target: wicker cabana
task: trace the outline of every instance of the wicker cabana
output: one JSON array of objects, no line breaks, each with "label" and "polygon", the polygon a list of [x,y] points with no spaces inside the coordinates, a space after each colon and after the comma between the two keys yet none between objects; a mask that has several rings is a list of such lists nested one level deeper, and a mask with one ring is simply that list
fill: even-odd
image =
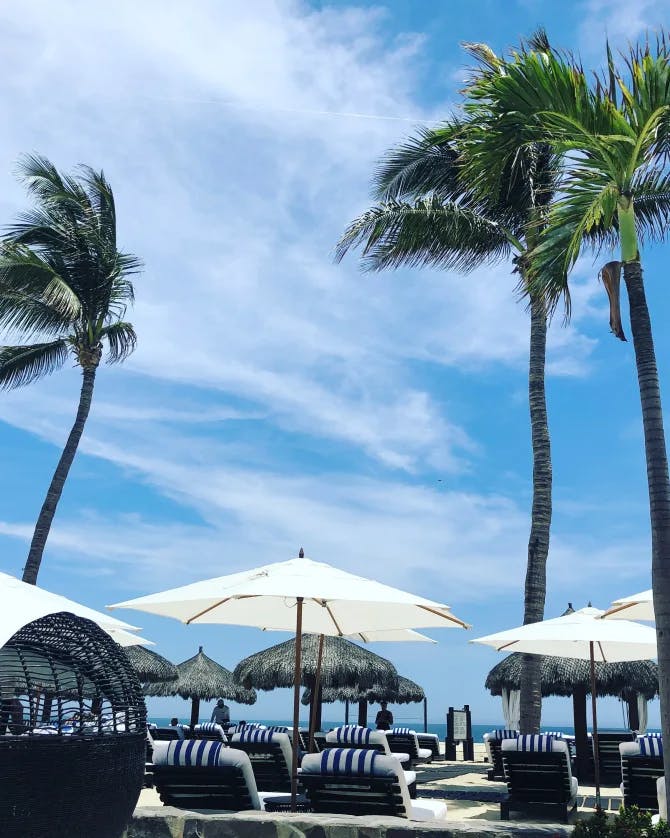
[{"label": "wicker cabana", "polygon": [[204,654],[203,647],[199,647],[199,652],[191,658],[177,665],[178,678],[172,681],[147,685],[144,691],[147,696],[178,696],[192,701],[190,722],[193,727],[199,720],[200,701],[221,698],[232,700],[237,703],[249,705],[256,702],[255,690],[245,688],[235,681],[231,672]]},{"label": "wicker cabana", "polygon": [[131,664],[139,679],[143,684],[160,683],[174,681],[180,676],[177,667],[164,657],[155,652],[140,645],[126,646],[124,650],[129,659]]},{"label": "wicker cabana", "polygon": [[[370,651],[341,637],[303,634],[301,640],[301,684],[310,689],[314,686],[318,671],[321,690],[327,687],[355,687],[365,689],[378,685],[398,689],[398,674],[394,666],[389,661]],[[254,654],[241,661],[234,670],[234,677],[239,683],[265,690],[292,687],[294,682],[295,652],[295,638]],[[313,700],[311,715],[316,730],[321,728],[321,700]],[[359,705],[359,722],[362,712],[367,712],[367,701]],[[319,648],[321,642],[321,660],[319,663]]]},{"label": "wicker cabana", "polygon": [[87,838],[93,834],[102,838],[119,838],[132,814],[143,782],[146,741],[146,710],[139,680],[121,647],[94,622],[64,611],[43,616],[22,627],[9,639],[0,652],[0,734],[0,787],[0,807],[3,838]]}]

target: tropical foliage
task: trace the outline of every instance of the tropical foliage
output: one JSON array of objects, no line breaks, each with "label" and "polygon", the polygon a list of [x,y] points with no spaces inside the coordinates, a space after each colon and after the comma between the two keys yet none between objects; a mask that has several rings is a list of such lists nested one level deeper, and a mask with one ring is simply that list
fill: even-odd
[{"label": "tropical foliage", "polygon": [[112,189],[103,174],[83,166],[76,175],[62,175],[46,158],[30,156],[21,161],[21,177],[35,206],[18,217],[5,234],[0,253],[0,328],[24,342],[0,347],[0,387],[13,388],[27,385],[63,367],[70,358],[81,368],[83,379],[76,419],[54,474],[36,524],[23,577],[24,581],[35,583],[52,521],[89,412],[97,370],[106,346],[108,363],[122,362],[136,347],[136,334],[131,324],[125,320],[126,309],[133,300],[133,287],[130,277],[140,269],[140,260],[117,249],[116,213]]}]

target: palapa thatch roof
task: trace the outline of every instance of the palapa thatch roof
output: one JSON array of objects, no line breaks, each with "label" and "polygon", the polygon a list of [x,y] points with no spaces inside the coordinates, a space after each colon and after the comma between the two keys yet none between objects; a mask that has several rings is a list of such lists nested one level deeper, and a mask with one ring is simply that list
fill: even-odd
[{"label": "palapa thatch roof", "polygon": [[[595,663],[597,690],[598,696],[619,696],[623,694],[640,693],[650,700],[658,693],[658,665],[652,661],[633,661],[614,663]],[[583,687],[590,694],[590,664],[586,661],[543,655],[542,660],[542,696],[572,696],[575,686]],[[490,690],[492,695],[501,695],[502,689],[515,690],[520,689],[522,654],[514,653],[506,657],[489,672],[484,686]]]},{"label": "palapa thatch roof", "polygon": [[[371,703],[378,703],[382,701],[397,704],[420,702],[424,700],[425,696],[423,688],[406,677],[398,676],[398,688],[394,690],[376,686],[364,691],[357,687],[323,687],[322,692],[322,702],[327,703],[350,701],[348,702],[355,703],[361,700],[366,700]],[[303,693],[301,700],[304,705],[308,705],[311,700],[311,691],[308,687]]]},{"label": "palapa thatch roof", "polygon": [[256,692],[252,689],[248,690],[236,683],[231,672],[207,656],[200,647],[199,652],[193,657],[177,665],[178,677],[176,681],[155,684],[145,687],[145,694],[152,696],[171,696],[178,695],[184,698],[210,700],[216,698],[228,699],[237,703],[252,704],[256,701]]},{"label": "palapa thatch roof", "polygon": [[153,683],[162,683],[177,680],[179,673],[177,667],[164,657],[155,652],[140,645],[133,645],[123,648],[128,657],[132,666],[141,682],[146,684]]},{"label": "palapa thatch roof", "polygon": [[[388,660],[341,637],[324,636],[321,681],[324,687],[353,686],[368,688],[376,685],[398,689],[398,675],[396,669]],[[280,687],[292,687],[294,683],[295,651],[295,637],[246,658],[235,667],[234,675],[236,682],[265,691]],[[316,673],[319,635],[303,634],[302,639],[302,668],[301,683],[305,686],[312,686]]]}]

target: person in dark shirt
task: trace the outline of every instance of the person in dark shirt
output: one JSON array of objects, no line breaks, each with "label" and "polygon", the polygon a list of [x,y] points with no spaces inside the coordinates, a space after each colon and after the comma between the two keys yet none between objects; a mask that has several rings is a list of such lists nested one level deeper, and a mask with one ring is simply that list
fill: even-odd
[{"label": "person in dark shirt", "polygon": [[223,699],[219,699],[216,706],[213,709],[210,721],[222,725],[230,722],[230,710],[224,703]]},{"label": "person in dark shirt", "polygon": [[379,730],[389,730],[393,724],[393,714],[387,708],[387,702],[381,702],[381,709],[376,716],[376,728]]}]

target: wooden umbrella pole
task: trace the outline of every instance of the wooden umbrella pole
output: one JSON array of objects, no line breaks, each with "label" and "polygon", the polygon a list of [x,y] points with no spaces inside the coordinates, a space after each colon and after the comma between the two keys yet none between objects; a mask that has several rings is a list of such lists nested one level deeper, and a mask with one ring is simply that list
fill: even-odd
[{"label": "wooden umbrella pole", "polygon": [[596,805],[597,810],[601,808],[600,781],[599,746],[598,743],[597,720],[597,711],[596,707],[597,703],[595,670],[594,651],[594,643],[590,641],[590,662],[591,684],[592,708],[593,741],[594,757],[594,774]]},{"label": "wooden umbrella pole", "polygon": [[303,603],[303,597],[297,597],[295,653],[294,684],[293,733],[292,742],[291,800],[291,811],[295,813],[296,807],[298,758],[299,734],[300,690],[301,672],[302,615]]},{"label": "wooden umbrella pole", "polygon": [[316,672],[312,695],[309,738],[308,748],[310,753],[314,753],[314,736],[316,719],[319,700],[321,673],[323,650],[324,636],[322,633],[319,637]]}]

